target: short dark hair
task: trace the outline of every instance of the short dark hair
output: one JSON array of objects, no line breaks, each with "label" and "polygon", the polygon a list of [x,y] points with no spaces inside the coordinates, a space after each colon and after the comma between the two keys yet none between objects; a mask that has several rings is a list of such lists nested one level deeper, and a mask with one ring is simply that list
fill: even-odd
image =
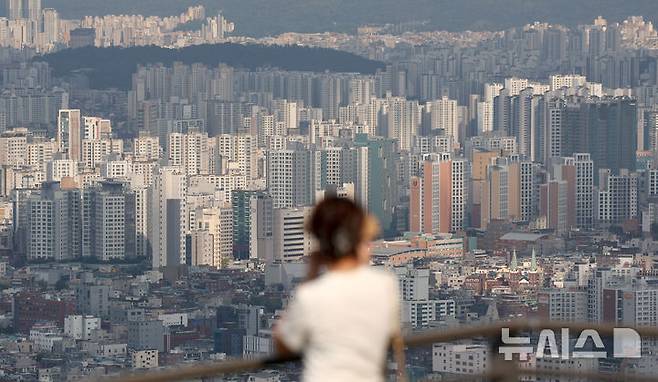
[{"label": "short dark hair", "polygon": [[369,215],[358,205],[349,199],[334,197],[330,197],[325,199],[316,206],[307,225],[307,230],[316,238],[318,246],[315,253],[330,261],[349,256],[356,256],[358,246],[364,241],[370,239],[367,226],[369,222]]}]

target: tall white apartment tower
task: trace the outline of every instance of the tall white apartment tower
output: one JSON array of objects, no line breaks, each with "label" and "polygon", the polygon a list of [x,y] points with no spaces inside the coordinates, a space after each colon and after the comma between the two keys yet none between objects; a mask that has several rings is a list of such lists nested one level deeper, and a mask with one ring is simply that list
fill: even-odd
[{"label": "tall white apartment tower", "polygon": [[268,152],[267,165],[267,184],[269,192],[273,200],[273,208],[277,209],[282,208],[292,207],[293,203],[293,172],[294,150],[274,150]]},{"label": "tall white apartment tower", "polygon": [[477,102],[477,126],[479,134],[491,131],[493,130],[493,103],[485,102]]},{"label": "tall white apartment tower", "polygon": [[585,76],[572,74],[570,75],[554,75],[550,76],[550,90],[558,90],[564,88],[580,87],[586,85],[587,81]]},{"label": "tall white apartment tower", "polygon": [[370,78],[354,78],[349,80],[349,87],[348,104],[355,104],[366,105],[370,104],[370,100],[374,92],[374,80]]},{"label": "tall white apartment tower", "polygon": [[296,129],[298,126],[298,114],[297,103],[293,102],[289,102],[284,99],[278,99],[272,101],[272,108],[277,118],[277,122],[282,122],[284,128],[286,132],[291,129]]},{"label": "tall white apartment tower", "polygon": [[430,102],[425,106],[429,108],[430,118],[430,125],[432,130],[437,129],[443,129],[446,135],[452,137],[454,143],[460,142],[458,118],[458,106],[456,100],[452,100],[446,97],[442,97],[441,99]]},{"label": "tall white apartment tower", "polygon": [[29,260],[51,260],[60,261],[73,259],[80,255],[81,245],[81,214],[80,189],[63,189],[58,182],[43,183],[41,193],[30,195],[27,201],[27,255]]},{"label": "tall white apartment tower", "polygon": [[544,138],[543,140],[544,144],[543,153],[544,155],[543,162],[548,164],[549,158],[560,157],[562,153],[562,129],[565,104],[563,100],[549,100],[546,107]]},{"label": "tall white apartment tower", "polygon": [[83,132],[82,139],[91,140],[107,139],[111,138],[111,122],[110,120],[97,117],[92,117],[84,116],[83,119]]},{"label": "tall white apartment tower", "polygon": [[153,184],[150,190],[150,206],[148,223],[149,233],[148,237],[152,252],[152,268],[156,269],[168,266],[174,266],[185,263],[186,251],[186,244],[187,210],[186,205],[187,183],[186,177],[181,170],[175,167],[160,167],[156,171]]},{"label": "tall white apartment tower", "polygon": [[505,86],[504,87],[509,90],[511,96],[519,95],[521,91],[529,87],[529,83],[528,79],[525,79],[513,77],[511,78],[506,78],[504,82]]},{"label": "tall white apartment tower", "polygon": [[198,207],[195,213],[195,225],[192,229],[191,234],[191,247],[189,252],[192,254],[192,265],[204,265],[219,268],[227,266],[232,258],[232,233],[233,229],[232,218],[232,211],[230,207]]},{"label": "tall white apartment tower", "polygon": [[42,0],[24,0],[23,11],[23,17],[27,18],[31,20],[37,20],[41,17],[42,9]]},{"label": "tall white apartment tower", "polygon": [[[215,137],[214,147],[216,154],[220,156],[222,163],[226,162],[231,163],[236,163],[242,175],[246,176],[248,180],[254,179],[258,177],[257,155],[256,156],[257,144],[256,137],[252,135],[232,135],[224,134]],[[213,173],[217,174],[217,170]]]},{"label": "tall white apartment tower", "polygon": [[451,166],[451,231],[459,231],[465,229],[468,222],[468,216],[470,197],[470,187],[471,173],[470,162],[465,159],[451,159]]},{"label": "tall white apartment tower", "polygon": [[499,95],[500,95],[500,91],[504,88],[504,85],[499,83],[488,83],[484,85],[484,102],[486,102],[492,105],[493,105],[493,99]]},{"label": "tall white apartment tower", "polygon": [[368,147],[356,147],[354,171],[355,171],[354,177],[355,191],[355,200],[362,206],[366,207],[368,204],[369,182],[369,178]]},{"label": "tall white apartment tower", "polygon": [[417,101],[409,101],[403,98],[395,97],[387,99],[380,112],[378,126],[384,135],[397,140],[400,151],[410,151],[412,144],[412,139],[417,133],[419,122],[419,107]]},{"label": "tall white apartment tower", "polygon": [[60,21],[58,12],[52,8],[47,8],[42,11],[44,38],[46,44],[51,44],[55,43],[59,41],[59,37]]},{"label": "tall white apartment tower", "polygon": [[187,175],[191,175],[208,174],[210,165],[208,134],[204,132],[193,131],[185,134],[179,133],[171,133],[168,137],[168,147],[167,154],[170,166],[180,166]]},{"label": "tall white apartment tower", "polygon": [[23,18],[24,12],[24,0],[5,0],[6,16],[11,20],[15,20]]},{"label": "tall white apartment tower", "polygon": [[127,237],[134,237],[136,231],[130,232],[135,229],[135,221],[126,219],[126,212],[133,207],[128,205],[128,190],[126,186],[119,182],[106,181],[100,182],[95,186],[86,188],[83,193],[82,216],[83,221],[82,248],[82,256],[92,256],[103,261],[108,261],[122,259],[128,254],[133,254],[135,248],[126,248]]},{"label": "tall white apartment tower", "polygon": [[575,213],[576,225],[580,228],[592,228],[594,224],[594,213],[595,209],[594,202],[594,169],[593,162],[589,153],[575,153],[573,157],[576,175],[576,192],[575,199],[576,209]]},{"label": "tall white apartment tower", "polygon": [[494,118],[494,99],[501,94],[500,93],[504,86],[503,84],[497,83],[488,83],[484,85],[484,93],[483,102],[478,102],[477,106],[478,122],[478,132],[481,133],[491,131],[493,130]]}]

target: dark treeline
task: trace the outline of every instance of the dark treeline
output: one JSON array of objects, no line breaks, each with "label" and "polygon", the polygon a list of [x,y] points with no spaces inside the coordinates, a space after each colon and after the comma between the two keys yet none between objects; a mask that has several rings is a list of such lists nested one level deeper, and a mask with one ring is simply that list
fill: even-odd
[{"label": "dark treeline", "polygon": [[50,64],[56,76],[66,76],[77,71],[85,71],[90,81],[90,86],[97,89],[110,88],[129,89],[131,85],[131,76],[139,64],[159,63],[170,65],[176,61],[188,64],[199,63],[214,66],[223,63],[233,67],[250,69],[267,68],[277,68],[290,71],[343,72],[374,73],[378,68],[382,68],[384,64],[349,53],[330,49],[293,46],[277,46],[225,44],[199,45],[176,50],[151,46],[126,48],[102,48],[88,47],[64,50],[37,58]]}]

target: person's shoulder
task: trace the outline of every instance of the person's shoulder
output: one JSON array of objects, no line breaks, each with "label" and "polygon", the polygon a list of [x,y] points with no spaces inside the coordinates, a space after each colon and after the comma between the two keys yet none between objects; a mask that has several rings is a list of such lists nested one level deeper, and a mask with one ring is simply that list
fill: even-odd
[{"label": "person's shoulder", "polygon": [[303,300],[313,299],[326,288],[327,279],[326,275],[322,275],[317,278],[313,280],[306,281],[298,285],[295,289],[295,295],[298,300]]},{"label": "person's shoulder", "polygon": [[364,269],[368,276],[374,279],[376,279],[382,282],[393,283],[397,284],[397,277],[393,273],[389,271],[384,268],[378,267],[366,267]]},{"label": "person's shoulder", "polygon": [[294,294],[297,299],[302,299],[310,293],[311,293],[314,288],[315,283],[316,279],[312,281],[306,281],[296,286],[295,291],[294,289]]}]

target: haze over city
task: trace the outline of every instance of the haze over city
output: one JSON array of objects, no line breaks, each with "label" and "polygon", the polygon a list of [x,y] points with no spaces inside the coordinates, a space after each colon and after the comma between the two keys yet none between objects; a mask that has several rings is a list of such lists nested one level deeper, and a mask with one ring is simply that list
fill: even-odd
[{"label": "haze over city", "polygon": [[526,381],[655,378],[658,366],[652,336],[658,324],[658,59],[658,5],[655,1],[473,0],[346,1],[0,0],[0,380],[52,382],[161,376],[162,380],[268,381],[509,379]]}]

